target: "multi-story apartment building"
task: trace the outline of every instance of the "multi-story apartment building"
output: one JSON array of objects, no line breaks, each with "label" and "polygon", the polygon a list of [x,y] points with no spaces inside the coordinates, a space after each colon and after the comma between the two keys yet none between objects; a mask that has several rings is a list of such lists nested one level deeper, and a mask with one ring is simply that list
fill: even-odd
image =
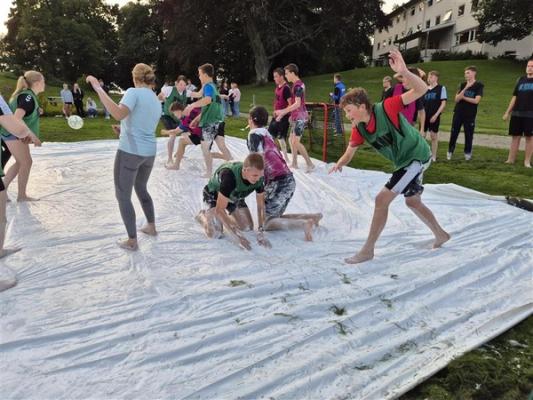
[{"label": "multi-story apartment building", "polygon": [[375,30],[372,57],[373,64],[380,64],[384,62],[389,51],[393,48],[407,49],[420,48],[422,59],[429,61],[433,52],[440,50],[462,52],[468,50],[479,52],[488,53],[489,57],[493,57],[505,54],[514,55],[518,58],[525,58],[532,55],[533,49],[533,34],[521,40],[504,41],[499,43],[496,47],[486,43],[479,43],[476,39],[477,29],[479,24],[473,15],[479,0],[411,0],[389,13],[390,24],[387,29]]}]

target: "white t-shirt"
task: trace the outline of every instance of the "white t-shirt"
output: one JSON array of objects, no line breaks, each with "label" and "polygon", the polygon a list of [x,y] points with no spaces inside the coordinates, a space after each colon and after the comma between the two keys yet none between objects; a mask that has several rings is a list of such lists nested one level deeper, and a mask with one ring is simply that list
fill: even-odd
[{"label": "white t-shirt", "polygon": [[229,90],[229,93],[230,97],[233,93],[233,101],[235,102],[239,102],[241,97],[241,93],[239,89],[237,88],[233,89],[233,88]]},{"label": "white t-shirt", "polygon": [[173,86],[168,85],[164,85],[161,89],[161,93],[163,94],[166,99],[170,94],[172,92]]}]

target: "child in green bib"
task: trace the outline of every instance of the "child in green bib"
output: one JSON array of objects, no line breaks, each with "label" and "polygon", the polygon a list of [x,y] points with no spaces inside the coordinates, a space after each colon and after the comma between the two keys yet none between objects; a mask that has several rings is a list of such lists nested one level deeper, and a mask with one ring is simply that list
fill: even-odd
[{"label": "child in green bib", "polygon": [[422,222],[428,226],[435,236],[433,248],[438,248],[450,239],[450,235],[442,229],[432,212],[421,201],[423,173],[430,165],[431,153],[429,146],[416,129],[410,125],[401,112],[405,105],[413,102],[425,94],[427,90],[425,82],[418,76],[409,71],[399,51],[393,49],[389,56],[389,62],[392,69],[401,74],[411,89],[401,95],[390,97],[379,103],[372,105],[366,91],[361,88],[352,89],[341,100],[340,106],[344,109],[346,115],[352,122],[353,127],[349,145],[344,154],[330,170],[330,173],[339,171],[351,161],[358,147],[366,141],[378,152],[393,163],[394,169],[392,176],[375,199],[375,208],[368,237],[362,248],[352,257],[345,259],[346,263],[355,264],[371,260],[374,256],[375,245],[386,223],[389,205],[400,194],[404,195],[406,204]]}]

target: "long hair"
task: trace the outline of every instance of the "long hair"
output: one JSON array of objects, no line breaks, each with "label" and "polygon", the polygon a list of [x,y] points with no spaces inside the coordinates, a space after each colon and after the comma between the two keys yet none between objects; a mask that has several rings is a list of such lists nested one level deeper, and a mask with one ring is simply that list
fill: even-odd
[{"label": "long hair", "polygon": [[18,78],[17,82],[16,87],[10,98],[12,100],[23,90],[32,88],[34,84],[44,79],[43,75],[37,71],[30,70],[26,72]]}]

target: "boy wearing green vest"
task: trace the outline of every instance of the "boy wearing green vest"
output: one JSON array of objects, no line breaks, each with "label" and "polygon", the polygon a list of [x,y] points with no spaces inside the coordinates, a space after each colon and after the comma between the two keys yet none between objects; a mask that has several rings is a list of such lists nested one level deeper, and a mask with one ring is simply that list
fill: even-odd
[{"label": "boy wearing green vest", "polygon": [[[211,145],[219,133],[219,129],[224,120],[224,112],[219,92],[213,80],[214,74],[214,68],[212,64],[202,64],[198,69],[198,74],[202,87],[199,93],[202,97],[198,100],[187,106],[183,113],[186,117],[195,108],[201,107],[201,116],[199,125],[202,130],[202,150],[206,164],[206,173],[205,177],[210,178],[212,174],[212,156],[210,152]],[[217,144],[223,153],[227,152],[225,158],[229,160],[231,156],[225,147],[221,139]]]},{"label": "boy wearing green vest", "polygon": [[176,136],[169,135],[168,132],[174,130],[180,125],[180,121],[169,108],[175,102],[184,106],[185,107],[189,101],[190,97],[188,94],[186,87],[186,76],[180,75],[177,79],[174,86],[170,87],[170,91],[166,97],[164,92],[162,91],[159,96],[162,101],[163,99],[163,113],[161,117],[161,121],[165,128],[161,130],[161,134],[170,136],[167,145],[168,154],[167,165],[173,165],[173,152]]},{"label": "boy wearing green vest", "polygon": [[221,165],[215,172],[203,190],[203,201],[208,206],[208,210],[201,210],[196,218],[203,225],[206,235],[210,238],[219,238],[224,228],[238,240],[240,246],[248,250],[252,249],[250,243],[244,236],[242,231],[253,230],[253,222],[250,212],[244,199],[255,190],[257,203],[258,226],[257,240],[259,244],[265,247],[271,247],[269,241],[264,237],[263,226],[265,219],[265,200],[263,175],[264,163],[262,156],[257,153],[250,153],[243,162],[228,162]]},{"label": "boy wearing green vest", "polygon": [[400,52],[394,49],[389,56],[390,67],[396,72],[400,73],[411,89],[403,94],[391,97],[372,106],[366,91],[361,88],[354,88],[343,97],[340,104],[353,126],[350,143],[344,154],[330,170],[329,173],[339,171],[351,161],[358,147],[366,141],[377,151],[394,164],[395,169],[391,178],[375,199],[375,207],[369,234],[364,246],[352,257],[345,259],[346,263],[355,264],[371,260],[374,256],[375,245],[386,223],[390,203],[400,194],[404,195],[406,204],[431,230],[436,237],[432,248],[437,248],[450,239],[450,235],[440,226],[432,212],[421,202],[423,171],[429,167],[431,156],[431,150],[416,128],[412,127],[401,113],[405,105],[412,103],[426,93],[427,87],[422,79],[408,70]]}]

